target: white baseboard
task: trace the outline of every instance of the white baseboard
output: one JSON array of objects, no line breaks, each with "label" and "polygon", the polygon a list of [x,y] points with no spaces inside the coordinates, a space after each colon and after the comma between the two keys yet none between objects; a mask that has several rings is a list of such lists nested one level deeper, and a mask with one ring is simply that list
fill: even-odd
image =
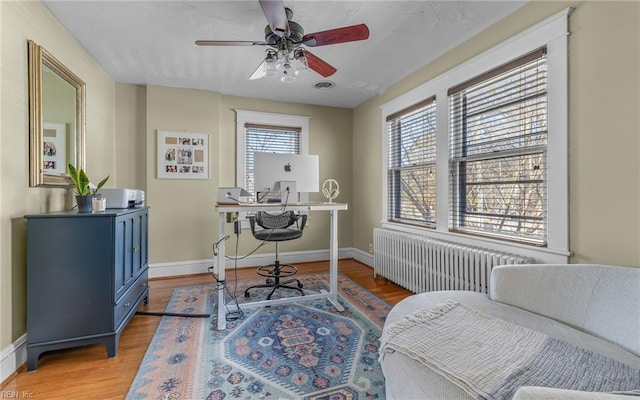
[{"label": "white baseboard", "polygon": [[351,254],[351,258],[352,258],[372,268],[374,267],[374,255],[361,250],[356,248],[350,248]]},{"label": "white baseboard", "polygon": [[26,340],[26,333],[10,345],[5,348],[0,350],[0,383],[4,382],[9,377],[23,364],[27,361]]},{"label": "white baseboard", "polygon": [[205,273],[207,272],[209,267],[213,265],[213,259],[207,259],[203,260],[194,260],[174,262],[158,263],[149,264],[149,278],[154,278],[175,276],[196,274]]},{"label": "white baseboard", "polygon": [[[214,264],[213,259],[206,259],[204,260],[193,260],[163,263],[153,263],[149,265],[149,277],[153,278],[168,277],[204,273],[208,272],[208,268]],[[319,250],[288,252],[279,252],[280,261],[284,263],[299,263],[329,260],[329,249]],[[275,257],[275,253],[264,253],[251,255],[245,258],[237,260],[237,268],[255,267],[272,263]],[[353,248],[344,248],[338,250],[338,258],[352,258],[371,266],[373,265],[373,259],[372,255]],[[225,265],[227,270],[231,269],[235,267],[235,261],[228,258]]]}]

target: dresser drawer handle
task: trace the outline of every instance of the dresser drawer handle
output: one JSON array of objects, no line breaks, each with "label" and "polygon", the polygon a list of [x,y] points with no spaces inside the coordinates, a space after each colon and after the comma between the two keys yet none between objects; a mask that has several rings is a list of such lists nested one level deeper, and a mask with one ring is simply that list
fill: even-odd
[{"label": "dresser drawer handle", "polygon": [[133,251],[135,252],[139,251],[139,247],[137,244],[133,246]]},{"label": "dresser drawer handle", "polygon": [[147,282],[143,282],[141,283],[140,284],[141,287],[146,287],[147,286]]},{"label": "dresser drawer handle", "polygon": [[124,307],[128,308],[129,307],[131,306],[131,303],[127,302],[128,303],[124,303]]}]

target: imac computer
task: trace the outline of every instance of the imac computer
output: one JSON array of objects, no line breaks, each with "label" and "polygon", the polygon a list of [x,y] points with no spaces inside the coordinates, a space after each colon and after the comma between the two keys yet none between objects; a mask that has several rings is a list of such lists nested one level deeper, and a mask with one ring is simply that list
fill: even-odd
[{"label": "imac computer", "polygon": [[[257,200],[262,201],[268,198],[272,201],[280,201],[284,203],[295,203],[299,201],[297,193],[319,192],[319,157],[315,155],[306,155],[275,153],[263,153],[255,152],[254,157],[254,184]],[[263,200],[262,196],[266,196]]]}]

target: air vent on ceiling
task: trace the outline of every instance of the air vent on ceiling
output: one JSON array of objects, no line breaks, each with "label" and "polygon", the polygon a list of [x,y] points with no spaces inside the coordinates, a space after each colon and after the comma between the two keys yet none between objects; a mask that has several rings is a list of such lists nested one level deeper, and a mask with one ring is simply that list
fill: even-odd
[{"label": "air vent on ceiling", "polygon": [[312,85],[315,89],[324,90],[332,89],[336,85],[335,82],[329,81],[330,80],[325,80],[323,81],[318,81],[312,84]]}]

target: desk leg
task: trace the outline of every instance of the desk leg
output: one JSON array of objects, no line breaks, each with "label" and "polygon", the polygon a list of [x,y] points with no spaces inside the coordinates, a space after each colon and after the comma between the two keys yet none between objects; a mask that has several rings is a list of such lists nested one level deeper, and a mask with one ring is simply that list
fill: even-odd
[{"label": "desk leg", "polygon": [[338,210],[330,210],[330,217],[331,218],[330,225],[330,290],[331,296],[329,299],[336,309],[337,311],[341,312],[345,311],[344,307],[338,302],[338,255]]},{"label": "desk leg", "polygon": [[[218,291],[217,312],[217,330],[226,330],[225,297],[224,289],[220,288]],[[226,280],[225,257],[225,241],[223,239],[218,245],[217,265],[218,269],[217,277],[220,282],[224,282]],[[218,236],[218,240],[221,240],[225,235],[225,212],[219,212]]]}]

